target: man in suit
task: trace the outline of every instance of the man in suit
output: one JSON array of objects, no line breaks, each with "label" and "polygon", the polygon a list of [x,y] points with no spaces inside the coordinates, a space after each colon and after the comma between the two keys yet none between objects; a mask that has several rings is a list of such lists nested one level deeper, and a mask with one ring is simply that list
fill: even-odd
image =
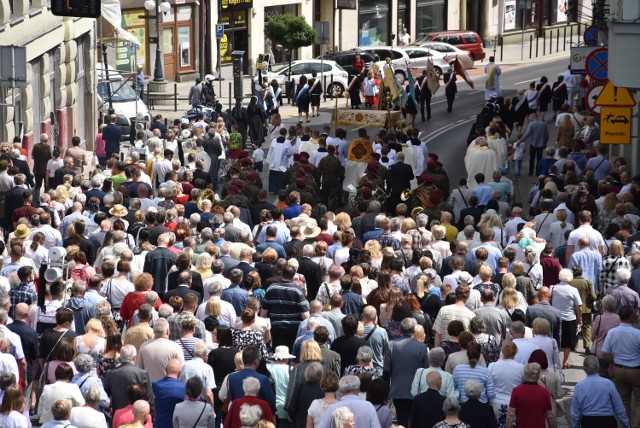
[{"label": "man in suit", "polygon": [[[4,216],[11,223],[10,219],[12,219],[13,213],[16,209],[24,205],[23,199],[23,195],[28,191],[24,188],[25,180],[25,176],[19,173],[14,176],[13,177],[14,184],[15,186],[5,194],[5,211]],[[13,227],[10,228],[13,230]]]},{"label": "man in suit", "polygon": [[397,162],[389,168],[389,173],[391,177],[392,181],[391,193],[389,197],[389,206],[393,211],[400,202],[400,198],[402,191],[411,187],[411,182],[414,178],[413,170],[411,166],[404,163],[405,157],[404,153],[401,152],[397,154]]},{"label": "man in suit", "polygon": [[440,395],[440,391],[442,383],[441,375],[436,371],[431,371],[426,375],[428,390],[415,396],[411,409],[411,414],[410,418],[412,427],[432,427],[438,422],[442,421],[445,417],[443,413],[443,404],[445,400],[444,396]]},{"label": "man in suit", "polygon": [[26,178],[25,182],[30,188],[34,188],[35,186],[34,182],[34,178],[28,165],[26,160],[21,159],[20,156],[21,155],[20,150],[16,149],[12,149],[10,153],[11,154],[12,162],[13,166],[18,168],[22,174],[24,174]]},{"label": "man in suit", "polygon": [[411,412],[413,396],[411,394],[411,385],[414,375],[419,368],[425,368],[429,367],[428,360],[428,348],[426,344],[417,341],[412,338],[416,324],[415,318],[405,318],[401,323],[401,329],[402,337],[389,342],[389,348],[384,360],[383,375],[383,379],[390,382],[390,396],[393,400],[397,415],[398,425],[407,426]]},{"label": "man in suit", "polygon": [[299,261],[299,266],[298,273],[303,275],[306,280],[307,290],[307,295],[314,297],[316,296],[321,285],[323,272],[321,267],[310,258],[314,256],[314,249],[312,245],[305,245],[302,250],[302,257]]},{"label": "man in suit", "polygon": [[145,390],[146,394],[145,399],[150,403],[152,415],[155,413],[154,399],[154,395],[151,382],[147,371],[136,366],[135,362],[137,354],[136,349],[133,345],[124,345],[120,351],[120,360],[121,364],[117,367],[107,372],[103,380],[104,388],[106,392],[110,397],[111,407],[114,412],[119,409],[126,407],[129,403],[127,397],[127,388],[134,384],[140,384]]},{"label": "man in suit", "polygon": [[531,328],[533,321],[537,318],[543,318],[550,322],[552,336],[559,344],[561,339],[561,314],[560,310],[552,306],[550,302],[551,298],[551,292],[549,288],[545,286],[542,286],[537,293],[539,303],[537,304],[528,306],[526,313],[526,325]]},{"label": "man in suit", "polygon": [[45,179],[47,162],[52,158],[52,149],[49,143],[49,135],[42,133],[38,143],[33,146],[31,155],[33,159],[35,180],[35,191],[38,197],[40,195],[39,191],[43,184]]},{"label": "man in suit", "polygon": [[53,187],[55,188],[59,185],[63,184],[63,180],[65,175],[70,175],[73,177],[77,174],[73,167],[74,163],[73,158],[68,156],[63,159],[63,166],[55,170],[54,177]]},{"label": "man in suit", "polygon": [[185,270],[180,272],[178,276],[178,285],[176,289],[171,290],[164,295],[164,300],[169,302],[169,298],[173,296],[178,296],[182,298],[187,294],[191,293],[197,296],[199,302],[202,302],[202,295],[198,292],[191,289],[192,281],[191,271]]},{"label": "man in suit", "polygon": [[111,114],[109,118],[109,124],[104,128],[102,132],[102,136],[105,142],[105,150],[107,159],[109,159],[113,153],[119,154],[120,149],[120,142],[122,138],[122,132],[119,126],[116,124],[117,118],[115,114]]}]

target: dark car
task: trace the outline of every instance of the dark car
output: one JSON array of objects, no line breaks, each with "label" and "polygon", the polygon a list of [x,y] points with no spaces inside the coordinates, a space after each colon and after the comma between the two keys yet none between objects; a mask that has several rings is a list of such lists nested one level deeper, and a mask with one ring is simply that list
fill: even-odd
[{"label": "dark car", "polygon": [[483,60],[485,57],[482,40],[478,34],[472,31],[459,30],[457,31],[453,31],[435,32],[429,33],[417,39],[413,44],[420,46],[425,43],[432,41],[443,42],[471,52],[471,56],[473,60]]},{"label": "dark car", "polygon": [[[339,65],[344,69],[350,74],[352,73],[352,64],[355,57],[356,51],[354,50],[349,50],[345,51],[329,52],[324,55],[324,59],[335,61]],[[366,69],[368,70],[370,66],[374,61],[373,55],[367,52],[360,52],[361,59],[365,62]],[[318,56],[317,59],[321,59]]]}]

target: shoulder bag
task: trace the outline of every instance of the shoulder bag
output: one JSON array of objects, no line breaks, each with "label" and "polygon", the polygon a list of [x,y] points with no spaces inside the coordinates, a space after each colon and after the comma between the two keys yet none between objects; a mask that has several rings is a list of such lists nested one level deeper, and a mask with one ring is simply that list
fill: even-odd
[{"label": "shoulder bag", "polygon": [[197,419],[193,426],[193,428],[196,428],[207,406],[207,403],[205,402],[200,414]]}]

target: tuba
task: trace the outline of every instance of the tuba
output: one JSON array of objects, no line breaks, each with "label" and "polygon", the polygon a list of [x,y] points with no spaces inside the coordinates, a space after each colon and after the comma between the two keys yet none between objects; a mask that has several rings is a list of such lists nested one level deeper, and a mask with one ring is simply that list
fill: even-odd
[{"label": "tuba", "polygon": [[424,212],[425,211],[424,207],[420,206],[419,206],[412,209],[410,215],[413,220],[416,221],[418,215]]},{"label": "tuba", "polygon": [[202,212],[203,208],[202,202],[207,199],[211,201],[212,203],[215,202],[215,194],[212,189],[208,188],[205,188],[200,194],[197,200],[197,208]]},{"label": "tuba", "polygon": [[409,188],[402,190],[400,198],[402,202],[406,202],[412,195],[412,190]]}]

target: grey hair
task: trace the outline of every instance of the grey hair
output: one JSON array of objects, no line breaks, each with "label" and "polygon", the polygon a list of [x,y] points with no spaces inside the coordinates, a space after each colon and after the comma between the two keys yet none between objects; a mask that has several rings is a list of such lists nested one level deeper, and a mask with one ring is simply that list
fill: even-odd
[{"label": "grey hair", "polygon": [[375,200],[371,200],[368,205],[368,210],[366,210],[370,213],[379,213],[381,209],[381,204],[379,201]]},{"label": "grey hair", "polygon": [[430,366],[433,367],[442,367],[446,359],[446,354],[443,348],[439,347],[435,347],[429,351],[428,357]]},{"label": "grey hair", "polygon": [[306,382],[313,383],[320,383],[322,377],[324,373],[323,365],[318,362],[312,362],[306,369],[304,374]]},{"label": "grey hair", "polygon": [[422,227],[426,227],[428,223],[428,215],[424,214],[425,213],[421,213],[417,215],[416,221],[417,227],[421,228]]},{"label": "grey hair", "polygon": [[120,351],[120,357],[121,363],[129,363],[133,362],[137,354],[137,352],[136,348],[132,345],[128,344],[123,346],[122,347]]},{"label": "grey hair", "polygon": [[442,409],[445,416],[450,415],[457,415],[460,410],[460,404],[457,398],[453,397],[450,397],[446,398],[443,404],[443,408]]},{"label": "grey hair", "polygon": [[253,377],[247,377],[242,381],[242,385],[243,391],[246,394],[244,395],[257,396],[258,393],[260,389],[260,382],[257,378]]},{"label": "grey hair", "polygon": [[466,396],[470,399],[479,399],[482,394],[482,386],[479,381],[475,379],[470,379],[472,380],[467,381],[464,387],[464,392]]},{"label": "grey hair", "polygon": [[558,276],[559,280],[565,282],[569,282],[573,280],[573,274],[571,270],[569,269],[563,269],[559,272]]},{"label": "grey hair", "polygon": [[319,319],[315,317],[312,317],[307,320],[307,330],[309,331],[314,330],[321,325]]},{"label": "grey hair", "polygon": [[155,335],[161,335],[168,334],[169,330],[169,324],[167,320],[163,318],[160,318],[154,322],[153,330]]},{"label": "grey hair", "polygon": [[163,303],[158,310],[158,313],[159,319],[166,319],[172,315],[173,313],[173,309],[169,304]]},{"label": "grey hair", "polygon": [[401,323],[401,333],[406,336],[412,335],[414,332],[416,324],[417,324],[415,319],[410,317],[403,319]]},{"label": "grey hair", "polygon": [[140,320],[146,320],[152,317],[153,312],[153,308],[150,304],[144,303],[139,307],[138,312],[138,316]]},{"label": "grey hair", "polygon": [[603,309],[608,312],[612,312],[612,313],[616,311],[617,303],[617,302],[614,296],[610,295],[607,295],[603,297],[602,302]]},{"label": "grey hair", "polygon": [[358,349],[356,357],[356,361],[363,362],[368,362],[372,361],[373,357],[373,351],[371,347],[367,346],[362,346]]},{"label": "grey hair", "polygon": [[97,317],[106,316],[111,316],[111,306],[108,301],[104,300],[103,300],[96,305],[96,315]]},{"label": "grey hair", "polygon": [[206,342],[200,341],[195,344],[193,350],[193,356],[197,358],[200,358],[204,360],[207,355],[208,355],[208,351]]},{"label": "grey hair", "polygon": [[210,296],[219,294],[222,290],[222,285],[219,280],[214,280],[209,284],[208,289]]},{"label": "grey hair", "polygon": [[349,421],[354,421],[354,414],[349,408],[345,406],[346,407],[339,407],[334,410],[332,415],[331,426],[333,428],[341,428]]},{"label": "grey hair", "polygon": [[17,272],[11,272],[13,273],[9,274],[8,279],[11,290],[12,289],[16,287],[20,284],[20,280],[17,274]]},{"label": "grey hair", "polygon": [[84,292],[86,288],[86,284],[85,282],[81,280],[76,280],[78,281],[74,281],[72,285],[72,292],[76,293],[80,293]]},{"label": "grey hair", "polygon": [[540,374],[541,368],[541,366],[537,363],[530,363],[525,366],[524,371],[524,377],[527,379],[538,378]]},{"label": "grey hair", "polygon": [[586,357],[585,358],[583,364],[583,368],[585,372],[587,375],[598,374],[599,372],[599,362],[596,356],[590,355]]},{"label": "grey hair", "polygon": [[8,321],[8,311],[4,309],[0,309],[0,323],[3,324]]},{"label": "grey hair", "polygon": [[86,402],[89,403],[93,404],[98,403],[101,401],[102,397],[102,393],[99,387],[95,386],[94,386],[85,391],[83,395]]},{"label": "grey hair", "polygon": [[626,285],[629,281],[631,277],[631,271],[627,268],[618,268],[616,272],[616,280],[618,284],[622,285]]},{"label": "grey hair", "polygon": [[360,389],[360,379],[356,376],[349,375],[347,376],[343,376],[339,381],[339,390],[342,394],[355,393],[359,393]]},{"label": "grey hair", "polygon": [[261,407],[258,405],[251,405],[244,403],[240,409],[239,416],[242,426],[249,427],[253,427],[257,425],[261,418],[263,413]]},{"label": "grey hair", "polygon": [[88,373],[93,368],[95,368],[96,362],[93,357],[88,354],[79,354],[74,360],[74,364],[79,373]]},{"label": "grey hair", "polygon": [[314,253],[314,249],[312,245],[308,244],[306,245],[304,245],[302,251],[302,255],[305,257],[313,257]]}]

